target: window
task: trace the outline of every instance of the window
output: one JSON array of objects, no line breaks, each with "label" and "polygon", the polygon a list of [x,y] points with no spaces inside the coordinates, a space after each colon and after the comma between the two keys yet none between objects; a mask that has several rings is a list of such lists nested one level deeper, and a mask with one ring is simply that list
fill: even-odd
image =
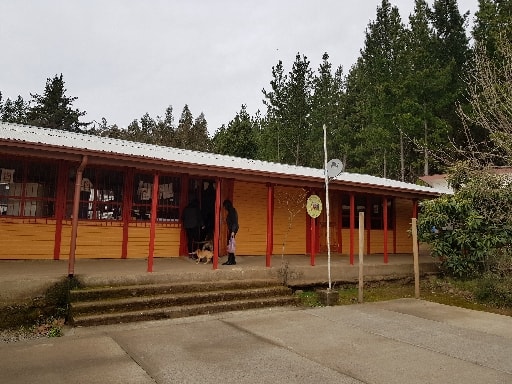
[{"label": "window", "polygon": [[0,158],[0,215],[4,216],[25,217],[43,217],[50,218],[55,216],[55,200],[57,167],[55,163],[17,159],[15,158],[10,159]]},{"label": "window", "polygon": [[[355,227],[358,227],[358,216],[359,212],[365,212],[365,229],[368,229],[368,221],[370,224],[370,229],[383,229],[383,202],[382,197],[376,196],[371,197],[359,196],[355,196]],[[350,228],[350,201],[349,196],[345,195],[342,198],[342,228]],[[393,217],[392,210],[393,208],[392,199],[388,199],[387,203],[388,215],[387,219],[388,221],[388,229],[391,229],[393,224]],[[367,201],[369,205],[367,210]]]},{"label": "window", "polygon": [[[109,220],[122,220],[122,213],[123,193],[125,176],[123,171],[105,168],[88,167],[83,171],[80,192],[78,219]],[[76,172],[76,169],[70,169],[66,205],[66,217],[71,218],[72,214]]]},{"label": "window", "polygon": [[[157,221],[164,222],[178,222],[179,218],[180,186],[180,177],[160,176],[157,195],[158,200],[157,209]],[[134,188],[132,212],[132,220],[150,220],[151,207],[153,192],[153,175],[147,174],[136,174],[134,181]]]}]

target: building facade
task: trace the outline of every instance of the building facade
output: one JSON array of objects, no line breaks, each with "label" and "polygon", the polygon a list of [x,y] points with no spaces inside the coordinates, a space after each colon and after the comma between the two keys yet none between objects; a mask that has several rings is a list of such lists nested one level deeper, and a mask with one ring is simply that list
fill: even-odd
[{"label": "building facade", "polygon": [[[225,254],[226,234],[222,201],[230,198],[238,212],[240,227],[237,237],[237,255],[261,256],[268,267],[272,254],[311,255],[326,251],[327,218],[324,209],[318,218],[312,219],[305,210],[307,197],[316,193],[325,204],[325,180],[323,170],[271,163],[54,130],[0,122],[0,237],[2,241],[0,259],[136,258],[175,257],[187,254],[186,236],[181,224],[183,209],[191,199],[197,199],[201,208],[204,226],[200,238],[214,241],[216,269],[218,257]],[[416,217],[418,200],[437,197],[442,192],[432,188],[375,177],[344,172],[329,182],[330,224],[330,244],[333,252],[352,257],[359,251],[355,233],[358,212],[365,212],[365,253],[383,254],[386,261],[389,254],[412,253],[412,245],[408,233],[412,217]]]}]

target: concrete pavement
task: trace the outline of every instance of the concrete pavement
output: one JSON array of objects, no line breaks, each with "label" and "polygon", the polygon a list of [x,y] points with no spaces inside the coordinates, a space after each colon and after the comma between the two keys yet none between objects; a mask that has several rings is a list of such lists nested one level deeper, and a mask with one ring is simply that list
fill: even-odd
[{"label": "concrete pavement", "polygon": [[216,315],[120,325],[69,329],[64,337],[26,341],[12,344],[0,344],[0,383],[123,383],[339,383],[454,383],[512,383],[512,317],[452,307],[413,299],[402,299],[385,302],[305,309],[277,308],[224,313]]}]

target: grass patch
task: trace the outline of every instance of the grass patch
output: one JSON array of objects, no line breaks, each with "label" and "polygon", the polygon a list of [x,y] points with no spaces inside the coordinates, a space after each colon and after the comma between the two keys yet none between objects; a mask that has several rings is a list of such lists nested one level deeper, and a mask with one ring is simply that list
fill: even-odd
[{"label": "grass patch", "polygon": [[[478,293],[487,287],[481,279],[467,280],[460,280],[430,276],[420,280],[420,298],[428,301],[470,309],[495,313],[512,316],[512,307],[503,305],[497,305],[493,303],[494,299],[482,301]],[[374,302],[416,297],[413,279],[370,282],[365,283],[363,291],[363,302]],[[337,288],[339,292],[339,305],[349,305],[358,303],[358,284],[343,284]],[[299,298],[300,304],[305,307],[316,307],[321,305],[314,287],[298,291],[295,293]]]},{"label": "grass patch", "polygon": [[299,300],[300,305],[304,307],[317,307],[321,306],[320,300],[317,292],[313,290],[297,290],[295,293]]}]

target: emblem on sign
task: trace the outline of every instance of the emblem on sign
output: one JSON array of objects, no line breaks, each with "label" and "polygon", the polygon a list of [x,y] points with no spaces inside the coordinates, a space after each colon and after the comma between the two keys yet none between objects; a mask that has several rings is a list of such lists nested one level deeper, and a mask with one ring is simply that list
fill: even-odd
[{"label": "emblem on sign", "polygon": [[306,206],[307,212],[312,218],[316,218],[321,214],[322,210],[322,202],[319,196],[315,195],[311,195],[307,200]]}]

